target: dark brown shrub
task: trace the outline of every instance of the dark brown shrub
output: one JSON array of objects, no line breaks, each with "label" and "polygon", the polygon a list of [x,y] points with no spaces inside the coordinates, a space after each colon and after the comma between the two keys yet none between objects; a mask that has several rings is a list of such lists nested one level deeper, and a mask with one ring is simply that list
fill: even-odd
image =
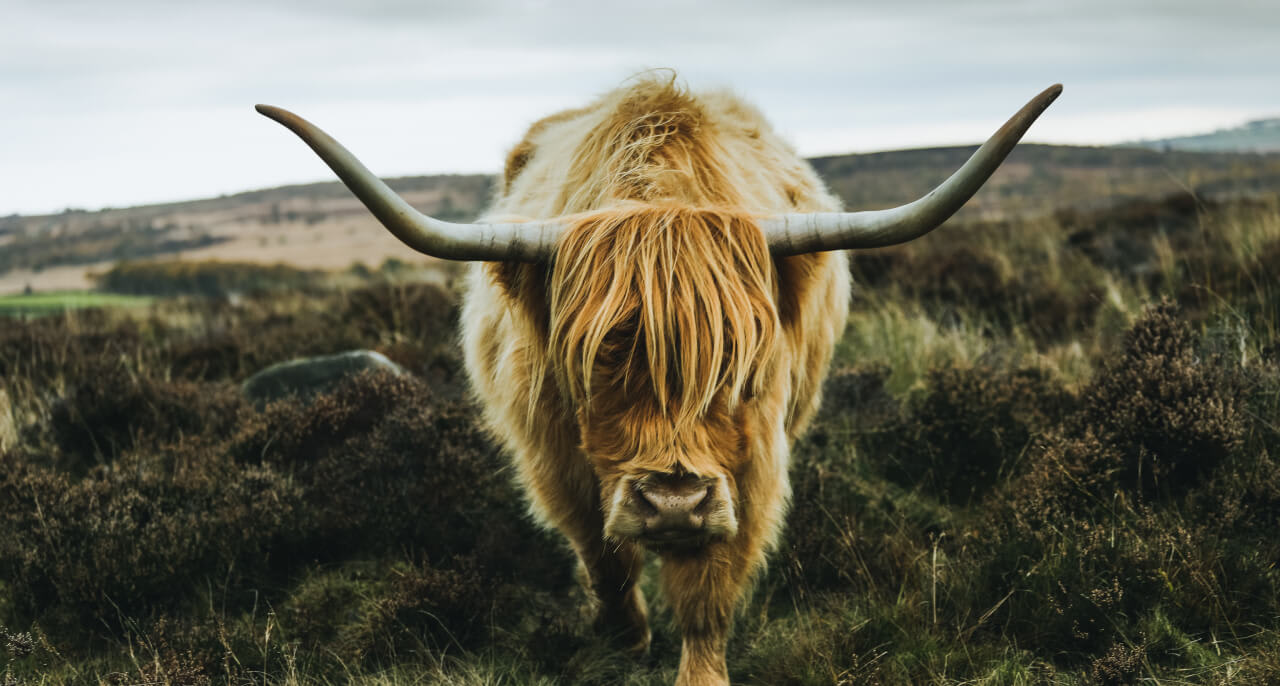
[{"label": "dark brown shrub", "polygon": [[53,438],[62,452],[61,462],[65,468],[83,469],[94,464],[110,462],[140,443],[173,441],[186,434],[226,434],[245,406],[233,387],[222,385],[159,381],[142,375],[128,366],[125,359],[100,361],[88,366],[75,381],[70,393],[53,407],[49,423]]},{"label": "dark brown shrub", "polygon": [[1063,279],[1051,280],[1038,265],[1007,266],[999,255],[985,249],[962,246],[941,251],[889,251],[855,255],[851,264],[852,273],[859,284],[893,297],[900,293],[936,320],[945,322],[964,316],[1000,331],[1022,326],[1041,343],[1058,342],[1084,331],[1091,325],[1101,302],[1101,284],[1075,283]]},{"label": "dark brown shrub", "polygon": [[246,371],[242,366],[245,353],[239,340],[227,333],[222,333],[205,337],[182,339],[171,343],[166,351],[172,375],[178,378],[205,381],[235,379],[245,375]]},{"label": "dark brown shrub", "polygon": [[309,518],[291,547],[297,559],[340,560],[355,554],[417,550],[434,561],[471,553],[482,567],[521,577],[525,582],[562,586],[570,567],[561,549],[532,527],[496,449],[475,423],[475,410],[468,405],[438,402],[422,380],[385,374],[362,374],[305,407],[290,402],[277,403],[246,424],[229,445],[230,455],[241,464],[267,464],[290,473],[303,490]]},{"label": "dark brown shrub", "polygon": [[909,488],[917,487],[943,501],[960,504],[971,503],[983,497],[994,485],[1018,471],[1018,463],[1031,440],[1057,424],[1070,409],[1073,399],[1057,381],[1041,370],[1029,368],[1007,371],[984,366],[969,369],[947,368],[931,370],[927,377],[928,392],[911,406],[903,423],[870,441],[869,459],[880,462],[887,477]]},{"label": "dark brown shrub", "polygon": [[[1011,483],[1004,501],[1019,534],[1033,539],[1044,533],[1053,532],[1055,527],[1085,513],[1097,503],[1106,501],[1106,495],[1122,460],[1116,450],[1090,433],[1079,436],[1068,436],[1056,432],[1034,443],[1028,454],[1026,472]],[[996,508],[1002,514],[1006,508]]]},{"label": "dark brown shrub", "polygon": [[1077,420],[1121,452],[1120,485],[1150,496],[1162,493],[1181,493],[1198,484],[1241,445],[1248,426],[1242,407],[1245,383],[1237,370],[1221,362],[1198,358],[1189,326],[1177,317],[1177,307],[1166,301],[1151,307],[1127,334],[1121,353],[1107,363],[1082,394],[1082,412]]},{"label": "dark brown shrub", "polygon": [[857,593],[872,593],[901,582],[902,571],[908,568],[928,549],[930,537],[945,528],[945,512],[926,503],[901,504],[903,493],[867,474],[867,466],[841,458],[838,444],[820,448],[806,440],[796,450],[801,457],[792,467],[792,504],[776,561],[770,565],[770,574],[792,598],[802,599],[814,592],[834,590]]},{"label": "dark brown shrub", "polygon": [[871,367],[843,368],[833,370],[824,382],[822,404],[818,415],[815,431],[836,430],[847,427],[858,429],[877,426],[897,416],[899,403],[884,386],[892,371],[885,364]]},{"label": "dark brown shrub", "polygon": [[1101,286],[1079,288],[1070,292],[1064,290],[1065,284],[1049,284],[1041,273],[1032,273],[1015,280],[1010,286],[1011,301],[1008,305],[1011,323],[1024,322],[1028,330],[1037,342],[1044,344],[1065,341],[1090,329],[1103,300]]},{"label": "dark brown shrub", "polygon": [[0,474],[0,576],[8,582],[16,609],[30,618],[56,608],[69,619],[91,620],[94,626],[113,626],[120,616],[138,616],[151,607],[172,605],[203,585],[206,575],[224,575],[234,568],[244,574],[259,566],[278,540],[298,523],[300,492],[288,479],[267,467],[229,471],[199,458],[167,475],[125,464],[118,471],[99,467],[80,479],[23,463],[23,455],[10,453]]},{"label": "dark brown shrub", "polygon": [[[1280,474],[1258,437],[1244,450],[1250,423],[1245,405],[1265,381],[1264,374],[1246,382],[1232,361],[1195,356],[1196,339],[1168,302],[1151,307],[1127,334],[1122,351],[1101,368],[1082,396],[1080,410],[1031,446],[1025,473],[1008,485],[986,517],[992,546],[984,552],[984,579],[976,587],[1021,590],[1000,608],[1000,625],[1019,634],[1021,644],[1062,653],[1064,661],[1089,660],[1094,678],[1107,683],[1129,683],[1135,676],[1133,659],[1158,659],[1144,646],[1135,658],[1124,637],[1136,635],[1136,621],[1159,611],[1182,630],[1195,634],[1217,631],[1220,627],[1264,623],[1274,610],[1275,581],[1257,562],[1274,556],[1274,504],[1280,501]],[[997,594],[977,605],[999,601]]]},{"label": "dark brown shrub", "polygon": [[[1213,514],[1205,520],[1216,531],[1225,536],[1249,534],[1271,538],[1271,534],[1280,528],[1280,434],[1254,421],[1253,440],[1247,443],[1241,454],[1220,467],[1207,480],[1203,487],[1190,494],[1189,501],[1198,511]],[[1253,417],[1264,417],[1269,415],[1259,414],[1255,409]]]},{"label": "dark brown shrub", "polygon": [[145,339],[138,325],[128,320],[110,324],[97,310],[81,310],[63,317],[47,317],[25,321],[6,319],[0,329],[0,378],[27,378],[44,385],[61,378],[83,378],[88,370],[104,360],[137,357]]},{"label": "dark brown shrub", "polygon": [[923,302],[935,301],[948,304],[966,303],[981,311],[990,311],[1002,309],[1009,299],[1006,280],[1001,267],[993,256],[966,246],[962,246],[928,260],[918,260],[912,271],[915,278],[909,282],[911,290]]},{"label": "dark brown shrub", "polygon": [[931,312],[947,312],[961,305],[984,313],[998,313],[1006,310],[1013,294],[1008,287],[1008,276],[996,257],[983,250],[961,245],[945,251],[920,254],[915,252],[896,253],[892,251],[865,256],[858,254],[851,265],[855,278],[877,288],[897,288]]},{"label": "dark brown shrub", "polygon": [[384,283],[353,291],[348,294],[339,320],[346,322],[364,337],[371,339],[395,340],[404,337],[426,344],[453,341],[457,316],[457,300],[453,293],[432,283],[416,283],[398,284]]},{"label": "dark brown shrub", "polygon": [[496,626],[508,625],[518,602],[519,593],[478,568],[474,560],[465,557],[455,560],[446,570],[424,563],[397,566],[388,591],[371,599],[361,610],[362,621],[342,636],[343,648],[354,658],[386,662],[415,653],[442,653],[454,648],[473,646]]},{"label": "dark brown shrub", "polygon": [[1069,245],[1087,256],[1096,264],[1115,273],[1133,273],[1135,267],[1152,264],[1154,257],[1151,239],[1158,234],[1165,234],[1173,240],[1177,249],[1196,236],[1204,206],[1201,200],[1185,191],[1154,199],[1146,198],[1132,200],[1120,205],[1092,211],[1067,210],[1057,213],[1057,222],[1070,230]]},{"label": "dark brown shrub", "polygon": [[1250,477],[1243,479],[1240,449],[1249,425],[1244,407],[1250,386],[1235,367],[1217,358],[1201,359],[1195,356],[1189,325],[1176,318],[1176,308],[1167,302],[1151,307],[1126,335],[1122,350],[1099,371],[1082,393],[1079,411],[1028,452],[1026,473],[1010,487],[1010,512],[1024,533],[1084,516],[1119,493],[1133,501],[1198,491],[1197,498],[1203,502],[1211,491],[1213,504],[1206,507],[1219,522],[1223,516],[1240,517],[1246,502],[1267,502],[1270,489],[1265,449],[1248,458]]},{"label": "dark brown shrub", "polygon": [[1090,669],[1091,676],[1102,686],[1119,686],[1136,682],[1141,674],[1146,654],[1145,645],[1134,645],[1118,642],[1112,645],[1104,655],[1094,660]]},{"label": "dark brown shrub", "polygon": [[295,358],[334,354],[348,350],[373,348],[378,342],[362,335],[353,327],[329,313],[279,313],[273,312],[261,317],[254,317],[248,321],[240,322],[235,333],[236,343],[243,356],[240,366],[240,374],[247,376],[273,364]]},{"label": "dark brown shrub", "polygon": [[880,288],[892,285],[894,275],[906,259],[904,251],[893,249],[878,249],[880,250],[856,251],[850,251],[850,269],[856,283],[872,288]]}]

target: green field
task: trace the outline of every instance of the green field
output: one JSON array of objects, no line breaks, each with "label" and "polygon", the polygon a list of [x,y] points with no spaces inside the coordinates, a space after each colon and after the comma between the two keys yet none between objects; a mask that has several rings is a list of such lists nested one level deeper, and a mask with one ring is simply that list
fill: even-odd
[{"label": "green field", "polygon": [[30,317],[61,313],[68,310],[107,307],[137,307],[149,305],[154,298],[85,291],[58,291],[23,295],[0,295],[0,316],[19,317]]}]

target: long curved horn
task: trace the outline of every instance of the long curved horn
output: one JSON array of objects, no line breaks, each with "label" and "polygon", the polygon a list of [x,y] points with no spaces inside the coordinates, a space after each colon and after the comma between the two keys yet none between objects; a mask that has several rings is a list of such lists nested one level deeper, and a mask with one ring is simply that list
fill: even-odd
[{"label": "long curved horn", "polygon": [[311,147],[388,230],[414,250],[443,259],[460,260],[540,262],[550,260],[564,225],[552,222],[459,224],[438,220],[418,212],[369,170],[350,152],[326,133],[301,117],[281,108],[261,104],[256,106],[257,111],[289,128]]},{"label": "long curved horn", "polygon": [[1062,84],[1055,84],[1037,95],[1012,117],[951,176],[934,190],[914,202],[890,209],[847,213],[824,213],[790,214],[761,220],[760,225],[775,257],[841,249],[856,249],[886,246],[913,240],[938,227],[975,194],[1001,163],[1031,125],[1062,91]]}]

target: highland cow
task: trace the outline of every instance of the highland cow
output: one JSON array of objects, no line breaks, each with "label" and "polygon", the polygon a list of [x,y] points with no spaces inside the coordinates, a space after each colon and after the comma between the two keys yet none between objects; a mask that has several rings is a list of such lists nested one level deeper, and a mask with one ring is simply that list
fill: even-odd
[{"label": "highland cow", "polygon": [[535,518],[564,534],[579,558],[581,576],[596,603],[596,625],[642,653],[650,642],[645,601],[638,584],[647,551],[660,557],[662,587],[683,638],[677,685],[727,684],[725,650],[734,610],[779,537],[788,501],[790,448],[819,407],[821,385],[846,318],[850,287],[845,249],[887,245],[914,239],[938,226],[973,195],[1061,88],[1053,86],[1026,105],[952,177],[916,203],[887,210],[845,213],[811,168],[773,131],[759,112],[729,92],[690,93],[669,79],[646,75],[580,109],[555,114],[535,123],[510,153],[492,207],[477,224],[452,224],[418,214],[326,134],[287,111],[261,105],[258,110],[298,132],[391,231],[421,253],[473,262],[460,323],[467,367],[489,429],[511,454]]}]

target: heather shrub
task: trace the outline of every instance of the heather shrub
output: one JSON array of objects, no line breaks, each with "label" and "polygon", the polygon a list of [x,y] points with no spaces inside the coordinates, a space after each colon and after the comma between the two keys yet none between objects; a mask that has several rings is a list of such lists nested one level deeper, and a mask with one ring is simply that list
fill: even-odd
[{"label": "heather shrub", "polygon": [[[1105,363],[1081,394],[1080,409],[1032,445],[1027,454],[1027,469],[1002,491],[1001,505],[990,510],[986,525],[995,544],[983,557],[980,587],[993,591],[984,602],[995,602],[1001,589],[1018,586],[1030,592],[1000,605],[1003,624],[1028,645],[1064,651],[1064,660],[1089,658],[1094,679],[1119,684],[1132,677],[1135,624],[1159,611],[1188,632],[1269,621],[1278,582],[1261,561],[1280,550],[1259,525],[1275,519],[1268,511],[1277,500],[1277,472],[1267,451],[1243,451],[1249,426],[1246,402],[1260,381],[1248,382],[1229,359],[1196,356],[1197,341],[1170,303],[1151,306],[1127,333],[1121,351]],[[1170,653],[1141,647],[1149,661]]]},{"label": "heather shrub", "polygon": [[875,474],[865,462],[841,443],[830,442],[819,429],[797,446],[796,453],[801,457],[791,466],[792,504],[787,517],[787,531],[782,538],[777,561],[770,566],[770,576],[793,597],[803,598],[813,593],[838,589],[848,592],[873,594],[915,562],[930,543],[930,536],[944,529],[950,518],[944,508],[918,498]]},{"label": "heather shrub", "polygon": [[923,302],[934,302],[946,305],[967,304],[981,311],[1002,311],[1009,298],[1008,283],[1012,275],[1009,269],[994,255],[984,250],[962,245],[944,253],[914,260],[910,272],[913,278],[898,283],[907,288]]},{"label": "heather shrub", "polygon": [[86,310],[64,317],[46,317],[22,322],[6,320],[0,328],[0,377],[10,380],[25,378],[45,385],[60,379],[82,379],[103,360],[134,357],[146,341],[142,328],[132,320],[109,321],[101,310]]},{"label": "heather shrub", "polygon": [[461,356],[455,343],[458,308],[457,297],[450,291],[431,283],[382,283],[348,293],[344,303],[341,318],[375,349],[428,382],[439,398],[458,399],[464,395],[466,383]]},{"label": "heather shrub", "polygon": [[228,443],[228,454],[240,465],[266,465],[289,473],[301,488],[309,519],[291,542],[291,553],[299,559],[337,560],[356,555],[415,550],[436,561],[472,554],[480,566],[499,574],[517,575],[527,583],[559,584],[567,574],[563,554],[526,520],[522,504],[495,448],[476,425],[475,410],[468,405],[438,402],[422,380],[384,374],[362,374],[305,407],[288,401],[273,404],[261,415],[250,419]]},{"label": "heather shrub", "polygon": [[440,654],[459,647],[474,647],[494,639],[493,633],[500,627],[509,626],[520,619],[521,611],[530,601],[527,590],[513,583],[497,581],[492,572],[479,568],[474,558],[464,556],[451,561],[447,568],[436,567],[425,561],[402,563],[392,566],[378,593],[362,601],[355,611],[360,620],[341,628],[337,641],[345,657],[385,664],[415,653]]},{"label": "heather shrub", "polygon": [[1070,408],[1074,398],[1045,371],[1031,368],[1008,370],[984,366],[969,368],[948,367],[931,370],[926,377],[926,392],[911,402],[903,419],[885,432],[867,441],[867,459],[877,464],[889,479],[949,503],[968,504],[982,498],[991,488],[1018,470],[1020,460],[1031,440],[1057,424]]},{"label": "heather shrub", "polygon": [[[1064,664],[1096,658],[1112,644],[1133,638],[1143,622],[1160,613],[1190,635],[1204,635],[1228,626],[1266,626],[1273,618],[1277,581],[1264,560],[1279,552],[1269,538],[1236,534],[1224,537],[1211,523],[1194,521],[1175,509],[1136,504],[1123,492],[1114,492],[1104,502],[1094,498],[1091,511],[1011,533],[991,532],[992,547],[981,555],[975,605],[997,604],[1004,592],[1014,592],[999,608],[995,621],[1007,631],[1017,634],[1022,644],[1040,651],[1055,651]],[[1169,656],[1173,646],[1153,644],[1152,656]]]},{"label": "heather shrub", "polygon": [[[23,451],[7,454],[0,490],[0,571],[14,597],[13,612],[68,628],[74,621],[112,627],[121,616],[143,617],[189,603],[207,576],[245,603],[237,587],[287,578],[317,561],[339,562],[364,557],[421,559],[417,589],[429,593],[410,602],[413,591],[403,590],[381,598],[361,611],[389,626],[424,612],[448,614],[461,638],[467,625],[493,615],[494,589],[517,581],[527,588],[568,588],[572,566],[564,549],[532,526],[493,446],[476,426],[473,407],[438,400],[421,380],[372,374],[356,377],[308,406],[284,400],[253,414],[229,386],[188,382],[160,382],[118,365],[106,365],[55,409],[49,423],[56,442],[53,462]],[[420,622],[402,629],[420,640],[431,628]],[[479,591],[461,594],[467,584]]]},{"label": "heather shrub", "polygon": [[897,416],[900,404],[888,391],[886,384],[892,372],[887,365],[880,364],[863,367],[845,367],[833,369],[824,382],[822,401],[813,433],[824,434],[849,429],[858,430],[876,427]]},{"label": "heather shrub", "polygon": [[442,287],[431,283],[380,283],[347,293],[339,319],[347,322],[363,336],[371,339],[390,335],[398,339],[405,338],[424,344],[452,341],[458,309],[456,295]]},{"label": "heather shrub", "polygon": [[67,395],[54,404],[50,413],[49,426],[53,440],[61,451],[60,460],[64,467],[83,469],[94,464],[110,462],[138,444],[175,441],[184,435],[203,434],[219,435],[229,432],[244,404],[231,386],[178,381],[168,382],[145,376],[122,359],[102,359],[91,364],[73,381]]},{"label": "heather shrub", "polygon": [[1109,208],[1085,210],[1069,209],[1056,212],[1057,222],[1069,230],[1068,243],[1073,249],[1083,254],[1100,267],[1116,273],[1124,273],[1137,265],[1150,264],[1155,257],[1151,238],[1158,234],[1168,235],[1177,241],[1176,248],[1190,247],[1199,237],[1196,232],[1205,206],[1193,195],[1183,192],[1178,192],[1159,198],[1138,198]]},{"label": "heather shrub", "polygon": [[463,378],[460,359],[453,343],[456,329],[456,299],[452,293],[431,283],[388,284],[383,283],[300,302],[294,308],[282,307],[278,301],[261,296],[244,299],[240,305],[228,306],[216,303],[199,311],[204,320],[196,333],[172,337],[163,348],[164,359],[174,377],[201,380],[242,379],[274,363],[301,357],[327,355],[357,349],[375,349],[415,373],[423,376],[452,397],[460,397]]},{"label": "heather shrub", "polygon": [[1176,308],[1167,302],[1153,306],[1127,331],[1121,351],[1106,362],[1080,395],[1079,409],[1065,419],[1061,426],[1029,449],[1026,472],[1012,485],[1010,502],[1016,520],[1026,531],[1082,515],[1119,492],[1134,502],[1153,502],[1182,496],[1212,484],[1215,472],[1249,458],[1241,453],[1248,427],[1246,403],[1251,385],[1237,367],[1224,358],[1200,358],[1195,353],[1195,341],[1187,324],[1176,316]]},{"label": "heather shrub", "polygon": [[10,584],[15,610],[28,619],[43,616],[48,620],[88,622],[90,626],[115,626],[121,616],[141,616],[158,607],[174,607],[211,575],[221,577],[234,568],[240,575],[260,566],[266,553],[296,525],[300,504],[300,491],[278,472],[264,466],[241,471],[188,458],[175,458],[166,469],[154,470],[123,464],[117,469],[99,467],[80,478],[25,463],[22,455],[10,453],[0,477],[0,575]]},{"label": "heather shrub", "polygon": [[1142,643],[1135,645],[1124,642],[1116,642],[1101,656],[1095,659],[1090,666],[1090,676],[1101,686],[1120,686],[1124,684],[1134,683],[1142,672],[1143,663],[1146,658],[1146,646]]},{"label": "heather shrub", "polygon": [[1009,286],[1016,299],[1008,323],[1012,326],[1021,323],[1036,341],[1042,345],[1069,341],[1092,327],[1103,301],[1103,288],[1100,282],[1093,280],[1083,283],[1069,283],[1059,276],[1057,282],[1040,271],[1028,271]]},{"label": "heather shrub", "polygon": [[1091,507],[1106,501],[1105,497],[1113,487],[1113,479],[1122,458],[1115,448],[1090,432],[1079,435],[1066,435],[1059,430],[1036,442],[1028,453],[1026,471],[1012,482],[1003,501],[1007,506],[995,510],[1002,516],[1009,515],[1008,522],[1016,527],[1016,535],[1033,539],[1041,532],[1052,532],[1057,524],[1087,513]]},{"label": "heather shrub", "polygon": [[247,376],[275,363],[301,357],[333,354],[349,350],[372,347],[374,342],[362,337],[355,329],[336,317],[332,309],[318,312],[296,311],[253,313],[243,321],[237,322],[235,334],[242,358],[238,373],[242,376]]},{"label": "heather shrub", "polygon": [[1241,408],[1250,421],[1241,447],[1232,458],[1219,466],[1200,487],[1189,494],[1189,499],[1197,510],[1214,513],[1206,522],[1225,535],[1244,533],[1266,535],[1280,527],[1280,431],[1268,418],[1280,415],[1280,365],[1273,363],[1266,366],[1256,366],[1250,370],[1247,392],[1241,400]]},{"label": "heather shrub", "polygon": [[245,375],[244,359],[246,352],[242,347],[243,342],[226,332],[200,337],[183,338],[170,342],[165,351],[172,376],[181,379],[208,381],[238,378]]},{"label": "heather shrub", "polygon": [[1240,447],[1248,425],[1242,404],[1245,382],[1238,371],[1224,360],[1200,359],[1188,324],[1178,318],[1175,305],[1165,302],[1151,307],[1126,335],[1121,352],[1107,363],[1082,394],[1082,409],[1078,421],[1120,451],[1117,477],[1119,485],[1149,496],[1184,493],[1199,482]]},{"label": "heather shrub", "polygon": [[1099,308],[1101,288],[1097,273],[1067,256],[1068,268],[1075,267],[1069,280],[1060,274],[1048,275],[1042,265],[1017,263],[1011,255],[962,244],[941,250],[923,248],[857,253],[851,257],[851,271],[857,283],[882,293],[895,291],[905,299],[916,303],[935,320],[949,322],[958,318],[977,321],[1006,333],[1020,327],[1041,344],[1059,342],[1090,326]]}]

